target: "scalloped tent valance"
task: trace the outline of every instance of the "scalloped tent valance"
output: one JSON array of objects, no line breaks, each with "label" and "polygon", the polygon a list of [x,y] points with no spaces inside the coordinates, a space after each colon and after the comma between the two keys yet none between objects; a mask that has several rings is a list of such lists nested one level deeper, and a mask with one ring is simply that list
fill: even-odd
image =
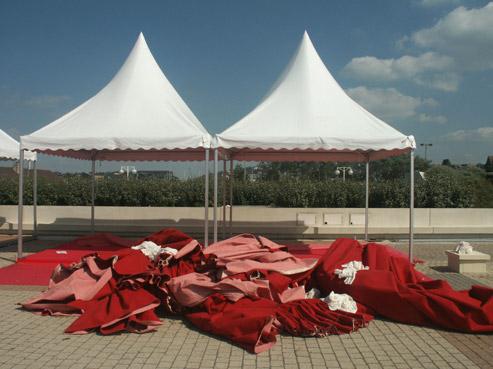
[{"label": "scalloped tent valance", "polygon": [[[0,129],[0,160],[19,160],[19,144],[16,140]],[[36,153],[30,152],[25,152],[24,159],[30,161],[35,161],[37,158]]]}]

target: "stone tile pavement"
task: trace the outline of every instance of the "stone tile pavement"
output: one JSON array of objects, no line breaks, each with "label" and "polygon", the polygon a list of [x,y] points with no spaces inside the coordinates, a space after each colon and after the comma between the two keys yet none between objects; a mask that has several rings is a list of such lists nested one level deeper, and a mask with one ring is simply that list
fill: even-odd
[{"label": "stone tile pavement", "polygon": [[[82,335],[67,335],[62,332],[74,318],[70,317],[42,317],[20,310],[15,304],[36,294],[40,287],[0,286],[0,368],[216,368],[242,368],[246,369],[269,368],[489,368],[493,365],[493,334],[476,335],[465,334],[399,324],[379,319],[357,332],[347,335],[318,338],[303,338],[280,336],[278,344],[270,351],[257,355],[252,355],[226,341],[199,332],[180,319],[165,319],[164,324],[156,332],[141,335],[129,334],[102,336],[94,334]],[[465,276],[444,272],[445,256],[442,250],[452,245],[428,245],[416,246],[416,256],[425,259],[427,263],[418,267],[433,277],[448,279],[456,288],[466,288],[477,281],[474,276]],[[492,273],[487,273],[478,281],[493,287]],[[12,250],[0,249],[0,260],[11,259]],[[493,253],[493,245],[483,245],[484,251]],[[397,244],[396,247],[405,249],[405,245]]]}]

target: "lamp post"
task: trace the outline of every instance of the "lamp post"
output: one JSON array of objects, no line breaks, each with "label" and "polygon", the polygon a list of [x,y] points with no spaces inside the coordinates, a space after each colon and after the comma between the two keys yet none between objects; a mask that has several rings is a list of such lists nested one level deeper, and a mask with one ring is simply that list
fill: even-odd
[{"label": "lamp post", "polygon": [[122,174],[126,173],[126,177],[128,181],[129,179],[130,173],[135,174],[137,174],[137,170],[136,170],[135,166],[130,166],[126,165],[128,166],[121,166],[119,173]]},{"label": "lamp post", "polygon": [[431,143],[422,143],[419,145],[425,148],[425,154],[424,156],[426,162],[427,160],[427,153],[428,147],[432,147],[434,145]]},{"label": "lamp post", "polygon": [[353,171],[351,167],[337,167],[335,171],[335,175],[338,176],[342,173],[343,177],[343,182],[345,182],[346,176],[346,171],[348,175],[353,175]]}]

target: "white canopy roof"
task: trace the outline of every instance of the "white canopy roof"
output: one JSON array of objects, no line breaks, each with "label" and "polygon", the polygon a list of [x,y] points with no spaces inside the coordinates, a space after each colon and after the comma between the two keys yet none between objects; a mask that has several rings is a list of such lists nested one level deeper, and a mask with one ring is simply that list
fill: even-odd
[{"label": "white canopy roof", "polygon": [[[18,160],[20,152],[19,151],[19,143],[14,139],[2,130],[0,128],[0,160]],[[24,156],[25,160],[36,161],[36,153],[30,152],[25,152]]]},{"label": "white canopy roof", "polygon": [[97,94],[75,109],[48,125],[29,135],[21,137],[21,144],[23,148],[49,154],[83,159],[114,160],[184,160],[203,159],[203,150],[210,147],[210,135],[181,98],[161,70],[152,55],[141,33],[122,67],[110,82]]},{"label": "white canopy roof", "polygon": [[237,160],[309,161],[314,160],[364,161],[396,155],[409,151],[416,146],[413,136],[406,136],[370,113],[350,98],[328,71],[313,45],[306,31],[297,51],[284,72],[271,91],[255,109],[235,124],[217,136],[216,146],[230,151],[231,157]]}]

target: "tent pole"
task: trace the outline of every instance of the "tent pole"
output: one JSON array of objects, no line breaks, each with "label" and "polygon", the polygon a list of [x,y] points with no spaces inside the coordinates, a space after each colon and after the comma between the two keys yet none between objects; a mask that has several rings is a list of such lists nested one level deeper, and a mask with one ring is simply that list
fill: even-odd
[{"label": "tent pole", "polygon": [[205,149],[205,183],[204,200],[205,198],[204,205],[205,212],[204,223],[204,246],[206,247],[208,246],[209,238],[208,232],[209,230],[209,149]]},{"label": "tent pole", "polygon": [[410,155],[410,195],[409,216],[410,214],[409,221],[409,259],[411,263],[413,259],[413,252],[414,230],[414,150],[411,150]]},{"label": "tent pole", "polygon": [[227,163],[225,157],[223,160],[223,165],[222,186],[222,238],[225,239],[226,237],[226,177]]},{"label": "tent pole", "polygon": [[33,162],[33,230],[34,236],[37,236],[38,227],[37,220],[37,192],[38,194],[37,187],[37,160],[36,160],[34,161]]},{"label": "tent pole", "polygon": [[216,243],[218,239],[218,233],[217,212],[217,208],[218,188],[218,148],[214,149],[214,181],[213,200],[214,204],[213,217],[213,242]]},{"label": "tent pole", "polygon": [[234,176],[233,159],[230,159],[230,163],[229,180],[230,181],[229,186],[229,198],[230,196],[229,203],[230,206],[229,211],[229,236],[232,237],[232,226],[233,206],[233,190]]},{"label": "tent pole", "polygon": [[366,175],[365,196],[365,240],[368,241],[368,237],[369,217],[369,157],[366,163]]},{"label": "tent pole", "polygon": [[17,247],[17,259],[22,258],[23,254],[23,198],[24,182],[23,184],[24,176],[24,151],[21,147],[19,155],[19,181],[18,204],[18,224]]},{"label": "tent pole", "polygon": [[92,160],[91,179],[91,233],[95,233],[95,159],[93,156]]}]

